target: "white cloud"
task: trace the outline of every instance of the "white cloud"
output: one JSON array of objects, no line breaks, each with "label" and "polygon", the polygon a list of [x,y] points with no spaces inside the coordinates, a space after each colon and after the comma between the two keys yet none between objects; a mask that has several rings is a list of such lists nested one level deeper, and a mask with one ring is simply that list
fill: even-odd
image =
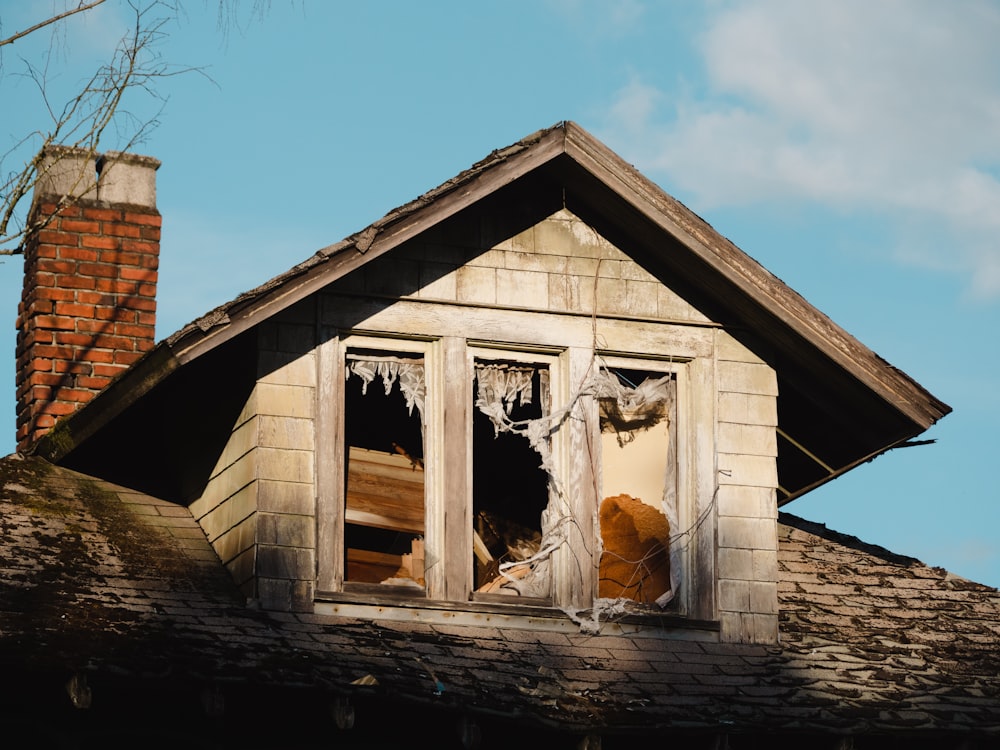
[{"label": "white cloud", "polygon": [[901,224],[936,222],[948,230],[951,241],[939,249],[909,245],[898,252],[903,259],[972,274],[976,293],[1000,297],[1000,179],[1000,61],[995,40],[1000,37],[1000,5],[972,0],[941,3],[934,0],[841,0],[836,3],[803,3],[798,0],[749,0],[712,5],[698,44],[706,77],[703,90],[684,93],[665,110],[663,94],[645,77],[632,80],[621,90],[609,116],[610,129],[625,143],[642,143],[641,150],[628,155],[645,169],[662,170],[701,206],[746,204],[772,200],[807,200],[846,210],[869,210],[889,216]]},{"label": "white cloud", "polygon": [[601,35],[619,35],[635,27],[643,17],[645,10],[643,3],[639,0],[548,0],[548,4],[569,22],[579,27],[584,27]]}]

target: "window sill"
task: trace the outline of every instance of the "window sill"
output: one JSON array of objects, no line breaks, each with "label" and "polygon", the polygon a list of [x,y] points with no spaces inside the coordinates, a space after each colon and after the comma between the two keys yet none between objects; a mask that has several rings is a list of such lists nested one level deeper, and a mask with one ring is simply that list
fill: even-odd
[{"label": "window sill", "polygon": [[[433,600],[415,597],[413,592],[396,590],[374,592],[317,592],[314,607],[315,614],[377,620],[414,621],[441,624],[506,627],[571,632],[580,632],[581,625],[559,609],[534,603],[501,603],[481,601],[458,602]],[[670,613],[636,613],[609,618],[601,622],[601,633],[677,637],[686,639],[717,641],[721,627],[717,620],[697,620]],[[587,619],[590,612],[580,612],[579,618]]]}]

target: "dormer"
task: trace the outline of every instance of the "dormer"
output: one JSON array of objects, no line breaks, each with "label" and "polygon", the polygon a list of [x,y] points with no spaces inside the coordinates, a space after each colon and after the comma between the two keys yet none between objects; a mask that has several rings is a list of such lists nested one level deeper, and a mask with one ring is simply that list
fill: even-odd
[{"label": "dormer", "polygon": [[777,639],[777,508],[919,434],[950,410],[906,375],[886,363],[578,126],[567,121],[496,152],[446,183],[170,336],[35,447],[49,459],[188,506],[247,597],[267,609],[463,624],[592,631],[611,629],[649,635],[770,644]]}]

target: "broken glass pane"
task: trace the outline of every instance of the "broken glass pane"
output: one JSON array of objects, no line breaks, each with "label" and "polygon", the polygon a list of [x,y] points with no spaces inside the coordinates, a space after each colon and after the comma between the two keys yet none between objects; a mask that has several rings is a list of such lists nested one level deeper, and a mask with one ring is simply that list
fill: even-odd
[{"label": "broken glass pane", "polygon": [[527,424],[550,413],[547,366],[503,361],[477,361],[474,382],[475,406],[473,420],[473,565],[474,589],[477,593],[548,598],[550,591],[547,559],[539,559],[543,535],[543,514],[549,502],[549,478],[538,453],[527,436]]},{"label": "broken glass pane", "polygon": [[602,498],[599,513],[603,550],[600,562],[599,597],[630,600],[643,604],[666,604],[673,596],[676,584],[672,579],[670,536],[674,520],[675,471],[671,437],[675,397],[675,382],[671,375],[635,370],[615,369],[605,372],[607,379],[598,390],[601,437]]}]

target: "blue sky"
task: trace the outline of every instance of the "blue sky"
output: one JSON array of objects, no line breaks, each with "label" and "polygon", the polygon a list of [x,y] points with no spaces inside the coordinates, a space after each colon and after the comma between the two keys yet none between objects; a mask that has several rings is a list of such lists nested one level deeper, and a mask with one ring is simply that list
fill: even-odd
[{"label": "blue sky", "polygon": [[[1000,127],[1000,3],[968,0],[842,0],[832,3],[768,0],[684,2],[629,0],[506,0],[502,2],[339,2],[273,0],[260,16],[234,0],[220,13],[216,0],[187,0],[157,49],[164,63],[202,69],[159,81],[158,99],[139,93],[124,104],[139,120],[155,116],[159,124],[135,150],[159,158],[158,201],[164,218],[157,337],[165,337],[200,314],[269,278],[456,174],[493,150],[564,119],[576,120],[889,362],[905,371],[956,410],[924,435],[936,444],[891,452],[797,501],[786,510],[974,580],[1000,587],[1000,491],[993,470],[1000,459]],[[71,89],[114,44],[130,19],[126,3],[111,1],[57,33],[50,69],[52,98]],[[3,50],[0,154],[46,123],[46,111],[19,58],[38,60],[51,38],[43,33]],[[9,353],[0,386],[12,395],[0,407],[0,453],[14,449],[14,324],[22,267],[15,256],[0,264],[0,298],[9,300],[0,346]],[[0,37],[25,27],[63,0],[0,1]],[[31,155],[26,146],[3,160],[5,170]],[[112,133],[101,148],[121,147]]]}]

